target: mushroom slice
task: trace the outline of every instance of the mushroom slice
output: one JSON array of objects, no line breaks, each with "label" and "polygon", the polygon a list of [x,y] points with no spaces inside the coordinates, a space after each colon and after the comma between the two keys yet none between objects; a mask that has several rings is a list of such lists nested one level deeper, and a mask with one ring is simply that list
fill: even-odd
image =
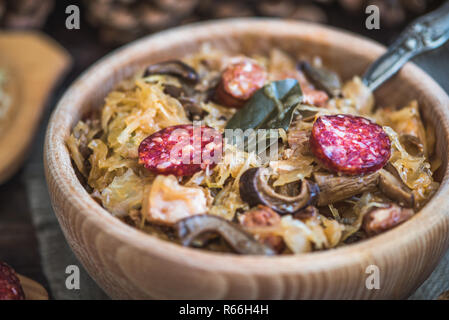
[{"label": "mushroom slice", "polygon": [[398,179],[391,173],[384,169],[379,170],[379,189],[388,197],[392,200],[396,201],[402,206],[410,208],[414,207],[414,196],[412,192],[402,181]]},{"label": "mushroom slice", "polygon": [[262,204],[282,215],[295,213],[313,203],[318,193],[317,187],[312,183],[306,180],[302,180],[300,192],[297,196],[286,196],[275,192],[268,184],[269,172],[267,168],[251,168],[244,172],[240,179],[240,197],[251,206]]},{"label": "mushroom slice", "polygon": [[425,151],[423,142],[417,137],[411,134],[404,134],[400,135],[400,141],[404,146],[407,152],[412,155],[415,156],[419,157],[423,156]]},{"label": "mushroom slice", "polygon": [[371,174],[362,176],[338,176],[331,174],[315,172],[313,175],[315,181],[319,189],[318,206],[323,206],[346,199],[366,191],[375,191],[378,184],[379,173],[375,172]]},{"label": "mushroom slice", "polygon": [[223,238],[236,253],[251,255],[274,255],[275,253],[272,249],[259,242],[250,234],[246,232],[234,224],[226,220],[216,216],[206,214],[202,215],[198,215],[186,218],[179,221],[175,224],[175,229],[184,246],[190,246],[193,241],[198,237],[207,233],[217,233]]},{"label": "mushroom slice", "polygon": [[414,215],[414,211],[412,209],[402,208],[395,204],[391,204],[387,207],[383,208],[377,208],[371,211],[364,217],[363,228],[369,237],[381,233],[390,229],[398,225],[412,217]]},{"label": "mushroom slice", "polygon": [[181,103],[188,115],[191,120],[195,120],[202,119],[207,112],[201,107],[201,101],[204,100],[204,94],[188,86],[184,85],[181,87],[173,86],[175,85],[164,84],[164,93],[165,93],[176,99]]},{"label": "mushroom slice", "polygon": [[305,74],[309,80],[313,84],[319,89],[324,91],[332,97],[337,97],[341,95],[341,82],[339,77],[336,73],[321,67],[316,67],[312,65],[306,61],[303,61],[298,64],[298,69],[302,70]]},{"label": "mushroom slice", "polygon": [[171,60],[151,65],[146,68],[143,76],[146,77],[152,75],[158,74],[163,75],[169,75],[173,76],[178,77],[188,82],[197,83],[199,79],[197,72],[191,67],[181,61],[177,60]]}]

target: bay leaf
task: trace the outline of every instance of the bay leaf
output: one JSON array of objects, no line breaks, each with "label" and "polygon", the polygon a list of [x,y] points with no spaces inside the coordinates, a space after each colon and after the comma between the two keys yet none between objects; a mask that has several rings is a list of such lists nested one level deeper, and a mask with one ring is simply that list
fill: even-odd
[{"label": "bay leaf", "polygon": [[[272,82],[259,89],[245,105],[242,109],[238,110],[226,125],[226,129],[240,129],[244,131],[250,129],[283,129],[287,131],[293,117],[295,109],[302,101],[303,97],[301,87],[296,79],[286,79]],[[263,144],[263,148],[260,148],[260,136],[257,142],[252,138],[245,137],[244,148],[246,151],[251,143],[257,143],[258,147],[257,149],[259,154],[264,153],[267,148],[271,147],[272,141]],[[233,137],[232,143],[235,144],[239,137]],[[267,133],[266,140],[269,140],[269,133]]]},{"label": "bay leaf", "polygon": [[286,108],[290,108],[293,103],[300,103],[302,98],[302,92],[297,79],[283,79],[285,80],[276,81],[269,83],[257,91],[245,105],[242,109],[239,109],[227,123],[226,129],[241,129],[244,131],[248,129],[271,128],[275,123],[274,121],[279,117],[283,118],[286,112]]}]

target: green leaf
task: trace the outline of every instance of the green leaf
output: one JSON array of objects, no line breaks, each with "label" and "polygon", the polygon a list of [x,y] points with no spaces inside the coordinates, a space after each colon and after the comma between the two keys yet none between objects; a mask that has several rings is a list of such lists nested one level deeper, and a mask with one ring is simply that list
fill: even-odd
[{"label": "green leaf", "polygon": [[[302,101],[303,97],[300,85],[296,79],[286,79],[285,80],[275,81],[268,84],[257,91],[242,109],[238,110],[226,125],[226,129],[241,129],[244,131],[248,129],[282,129],[287,130],[292,120],[295,109]],[[245,138],[244,145],[245,151],[253,140]],[[258,154],[262,153],[266,150],[262,150],[258,147]],[[265,149],[270,147],[270,143],[265,143]],[[232,143],[236,143],[236,137],[233,137]],[[266,139],[269,139],[268,134]]]},{"label": "green leaf", "polygon": [[248,129],[272,129],[281,128],[276,126],[282,123],[282,128],[287,129],[289,124],[285,127],[286,122],[282,121],[288,114],[291,108],[302,101],[302,92],[297,80],[293,79],[284,79],[286,80],[275,81],[270,83],[259,89],[245,105],[242,109],[239,109],[227,123],[226,129],[241,129],[244,131]]},{"label": "green leaf", "polygon": [[334,72],[321,67],[316,67],[305,61],[300,63],[300,69],[304,71],[309,81],[311,81],[318,89],[323,90],[332,97],[338,97],[341,93],[341,82],[338,74]]},{"label": "green leaf", "polygon": [[283,107],[281,112],[278,113],[274,118],[270,120],[262,126],[262,128],[269,129],[277,129],[281,128],[287,130],[291,123],[295,109],[302,101],[303,96],[299,84],[293,87],[284,97],[281,102]]}]

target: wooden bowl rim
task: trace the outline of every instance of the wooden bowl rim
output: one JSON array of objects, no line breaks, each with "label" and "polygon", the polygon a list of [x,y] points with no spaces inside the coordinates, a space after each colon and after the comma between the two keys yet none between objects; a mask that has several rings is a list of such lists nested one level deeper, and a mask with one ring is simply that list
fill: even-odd
[{"label": "wooden bowl rim", "polygon": [[[140,49],[149,47],[150,43],[161,45],[168,38],[181,42],[186,37],[198,39],[207,39],[212,33],[218,34],[230,26],[235,33],[264,32],[270,36],[283,35],[303,37],[307,34],[324,35],[334,44],[331,39],[338,37],[341,48],[349,44],[358,51],[365,50],[375,58],[385,51],[384,47],[373,41],[351,33],[333,28],[310,23],[266,18],[240,18],[202,22],[176,28],[143,38],[117,49],[101,59],[82,74],[70,87],[61,99],[52,115],[47,130],[44,156],[47,178],[51,174],[59,194],[66,201],[70,201],[77,212],[104,232],[114,238],[145,253],[178,263],[186,256],[185,263],[204,270],[212,271],[241,272],[266,275],[275,274],[315,273],[324,270],[337,269],[347,265],[354,265],[359,261],[363,261],[368,257],[374,258],[394,254],[395,250],[406,249],[413,240],[425,236],[428,232],[442,223],[449,224],[449,217],[447,213],[436,215],[441,209],[437,204],[438,200],[442,201],[449,195],[448,182],[449,165],[446,169],[440,187],[434,196],[420,212],[409,221],[385,233],[364,241],[334,249],[297,255],[267,257],[263,256],[242,256],[183,247],[147,234],[122,222],[114,217],[92,198],[78,180],[73,169],[67,149],[59,127],[63,125],[63,129],[74,127],[65,113],[71,108],[76,107],[76,103],[83,100],[83,88],[89,87],[90,82],[95,82],[95,74],[107,68],[114,70],[113,66],[119,65],[132,53],[138,55]],[[424,87],[428,88],[439,101],[434,107],[444,127],[445,141],[449,141],[449,116],[444,107],[449,105],[449,97],[432,78],[414,64],[408,63],[401,71],[421,79]],[[415,232],[415,226],[427,226]]]}]

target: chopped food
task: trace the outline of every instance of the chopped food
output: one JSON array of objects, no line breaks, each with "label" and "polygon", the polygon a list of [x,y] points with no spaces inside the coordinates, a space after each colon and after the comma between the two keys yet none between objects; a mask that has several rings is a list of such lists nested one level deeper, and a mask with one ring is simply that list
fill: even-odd
[{"label": "chopped food", "polygon": [[281,221],[281,217],[275,212],[273,210],[266,206],[261,205],[257,205],[257,206],[241,215],[239,218],[240,223],[246,228],[261,227],[270,227],[279,225]]},{"label": "chopped food", "polygon": [[178,176],[190,176],[198,171],[206,169],[208,167],[212,168],[220,159],[222,150],[222,138],[220,133],[214,129],[204,126],[195,127],[191,125],[178,125],[165,128],[151,135],[142,141],[139,147],[139,163],[149,170],[159,174],[172,174]]},{"label": "chopped food", "polygon": [[174,176],[164,176],[160,175],[154,180],[142,205],[142,212],[144,217],[150,221],[168,224],[172,224],[181,219],[194,215],[205,213],[207,210],[207,200],[204,192],[201,188],[195,187],[187,187],[180,185]]},{"label": "chopped food", "polygon": [[262,204],[281,214],[290,214],[298,212],[314,202],[319,191],[314,184],[309,182],[305,179],[302,180],[299,193],[297,195],[293,196],[284,195],[276,192],[268,183],[269,171],[265,168],[250,168],[240,177],[240,195],[250,206],[254,206],[258,204]]},{"label": "chopped food", "polygon": [[304,90],[304,103],[307,104],[321,106],[327,101],[328,101],[328,96],[324,91],[308,88],[310,87],[306,87],[302,90]]},{"label": "chopped food", "polygon": [[433,127],[425,123],[420,115],[418,103],[414,100],[404,107],[379,108],[372,93],[357,76],[345,82],[317,57],[292,56],[275,48],[267,55],[234,55],[205,45],[200,51],[181,60],[162,61],[149,66],[122,82],[106,96],[104,106],[75,125],[67,143],[78,176],[92,196],[115,217],[154,236],[186,246],[208,250],[253,255],[273,255],[300,254],[339,247],[383,233],[408,220],[422,208],[439,187],[433,176],[441,161],[434,152],[436,141]]},{"label": "chopped food", "polygon": [[319,192],[318,199],[318,205],[321,206],[332,204],[352,197],[364,192],[374,192],[378,184],[379,175],[377,172],[366,175],[361,175],[357,177],[349,176],[344,175],[340,176],[328,173],[316,172],[312,175],[317,184]]},{"label": "chopped food", "polygon": [[366,233],[370,236],[378,234],[390,229],[407,220],[412,217],[414,213],[412,209],[402,208],[395,204],[391,204],[384,208],[376,208],[371,211],[366,215],[364,219],[364,223],[363,227]]},{"label": "chopped food", "polygon": [[3,262],[0,262],[0,300],[24,300],[25,297],[20,281],[15,272],[10,266]]},{"label": "chopped food", "polygon": [[333,171],[350,175],[357,175],[375,172],[384,166],[389,161],[391,144],[389,138],[380,126],[363,117],[358,117],[350,115],[339,115],[322,116],[318,117],[313,125],[310,141],[311,150],[324,166]]},{"label": "chopped food", "polygon": [[268,207],[262,205],[258,205],[239,216],[239,222],[246,230],[258,237],[259,241],[271,248],[277,253],[281,253],[285,248],[285,243],[282,236],[276,233],[276,229],[280,227],[281,221],[281,216]]},{"label": "chopped food", "polygon": [[218,234],[237,252],[243,254],[255,254],[272,255],[273,251],[269,248],[256,240],[248,233],[239,228],[238,226],[218,217],[210,215],[202,215],[188,218],[179,221],[176,226],[176,230],[184,245],[188,245],[196,238],[200,235],[213,232]]},{"label": "chopped food", "polygon": [[146,68],[143,76],[146,77],[153,75],[169,75],[181,78],[181,79],[195,83],[199,81],[199,77],[195,70],[186,64],[181,61],[174,60],[172,61],[167,61],[160,63],[151,65]]},{"label": "chopped food", "polygon": [[253,61],[247,59],[230,65],[223,71],[219,84],[215,93],[216,99],[224,105],[230,107],[238,108],[242,107],[249,98],[259,89],[265,84],[266,78],[266,74],[264,69],[260,65]]},{"label": "chopped food", "polygon": [[329,95],[333,97],[337,97],[341,95],[341,82],[339,77],[336,73],[324,68],[317,66],[311,64],[306,61],[300,62],[299,68],[304,71],[308,79],[316,86],[320,89],[325,91]]}]

